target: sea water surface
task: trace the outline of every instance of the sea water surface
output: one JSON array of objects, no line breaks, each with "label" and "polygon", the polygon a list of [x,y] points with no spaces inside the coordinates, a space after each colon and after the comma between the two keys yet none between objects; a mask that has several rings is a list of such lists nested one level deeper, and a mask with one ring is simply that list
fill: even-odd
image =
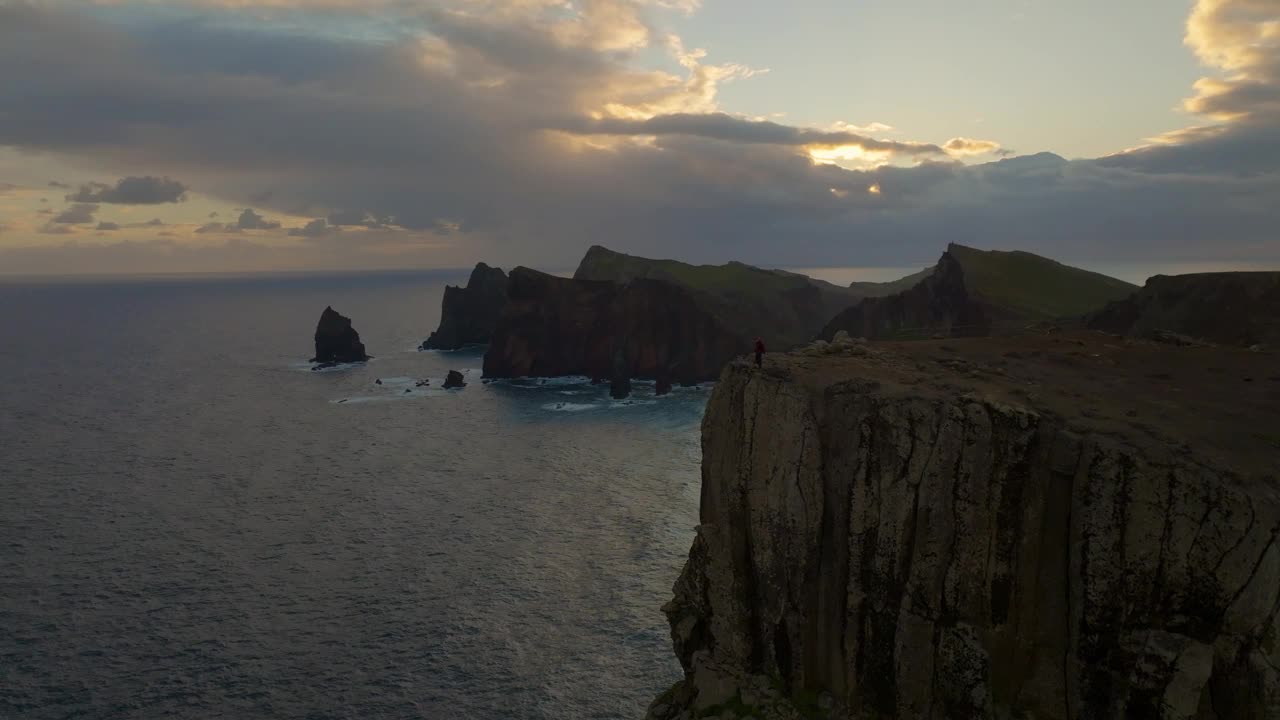
[{"label": "sea water surface", "polygon": [[[0,282],[5,338],[0,350],[0,718],[638,718],[654,695],[679,677],[661,608],[688,550],[697,509],[700,420],[708,388],[683,389],[659,399],[643,384],[630,402],[611,402],[606,389],[575,381],[480,383],[481,352],[427,353],[414,350],[438,320],[443,285],[466,280],[460,273],[428,273]],[[351,317],[375,360],[343,369],[310,371],[314,324],[327,304]],[[471,384],[459,392],[439,388],[448,369],[462,370]]]}]

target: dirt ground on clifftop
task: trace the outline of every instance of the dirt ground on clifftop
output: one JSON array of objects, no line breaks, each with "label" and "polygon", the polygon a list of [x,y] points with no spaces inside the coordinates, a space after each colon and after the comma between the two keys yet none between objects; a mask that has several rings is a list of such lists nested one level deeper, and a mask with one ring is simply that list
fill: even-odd
[{"label": "dirt ground on clifftop", "polygon": [[1185,347],[1126,339],[1087,330],[1050,334],[902,342],[858,343],[854,350],[823,355],[799,353],[771,356],[764,369],[765,375],[788,376],[819,392],[840,391],[834,386],[849,382],[851,389],[873,382],[879,393],[907,392],[942,398],[972,393],[982,398],[1030,409],[1042,415],[1056,417],[1072,430],[1123,436],[1130,442],[1165,445],[1170,453],[1187,454],[1220,468],[1272,482],[1280,481],[1280,354],[1222,347]]}]

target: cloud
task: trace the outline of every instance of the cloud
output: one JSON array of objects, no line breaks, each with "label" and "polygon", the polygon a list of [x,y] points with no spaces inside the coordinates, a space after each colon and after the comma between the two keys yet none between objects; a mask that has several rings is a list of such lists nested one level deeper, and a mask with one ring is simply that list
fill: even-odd
[{"label": "cloud", "polygon": [[734,117],[724,113],[681,113],[656,116],[641,120],[614,118],[582,119],[563,129],[582,134],[650,136],[680,135],[741,143],[818,148],[855,147],[868,151],[907,155],[944,155],[944,149],[934,144],[877,140],[862,134],[845,131],[822,131],[788,126],[768,121],[756,121]]},{"label": "cloud", "polygon": [[1280,21],[1274,0],[1198,0],[1187,22],[1185,43],[1205,65],[1219,74],[1199,79],[1194,85],[1194,94],[1183,103],[1185,109],[1217,123],[1188,127],[1156,137],[1150,144],[1102,159],[1109,165],[1163,173],[1227,174],[1258,174],[1280,172]]},{"label": "cloud", "polygon": [[48,181],[48,187],[56,189],[69,189],[70,185],[56,181]]},{"label": "cloud", "polygon": [[278,229],[282,226],[280,222],[268,220],[251,209],[245,208],[239,217],[234,227],[238,230],[273,230]]},{"label": "cloud", "polygon": [[105,221],[98,222],[97,229],[99,231],[113,231],[118,230],[122,227],[118,223]]},{"label": "cloud", "polygon": [[946,142],[943,147],[947,153],[953,156],[960,157],[987,154],[1006,156],[1012,153],[1003,149],[998,142],[987,140],[980,140],[961,137],[955,137]]},{"label": "cloud", "polygon": [[[1275,254],[1280,139],[1267,92],[1275,86],[1275,47],[1257,9],[1275,5],[1257,0],[1200,0],[1188,30],[1188,44],[1213,67],[1215,83],[1193,90],[1207,121],[1128,153],[1089,161],[1036,155],[968,166],[959,161],[1006,153],[996,139],[912,138],[882,123],[805,127],[732,115],[719,106],[720,89],[762,72],[691,48],[659,26],[661,7],[622,0],[413,3],[325,2],[326,28],[340,17],[345,32],[307,32],[311,4],[239,0],[204,3],[175,22],[128,12],[128,0],[88,12],[0,3],[0,143],[126,177],[179,177],[227,206],[252,207],[227,224],[210,220],[184,242],[207,244],[221,232],[247,242],[257,233],[296,234],[357,227],[285,250],[252,243],[214,254],[170,254],[167,261],[352,266],[412,259],[431,265],[488,261],[570,267],[588,245],[600,241],[634,252],[710,262],[733,258],[778,265],[928,262],[949,241],[1033,250],[1063,257],[1169,258],[1238,253]],[[287,230],[265,215],[325,219]],[[170,252],[157,246],[127,250],[133,259]],[[671,71],[651,69],[656,54],[665,52]],[[71,62],[67,46],[95,61]],[[223,7],[252,4],[251,15]]]},{"label": "cloud", "polygon": [[339,232],[339,228],[329,225],[326,219],[321,218],[310,221],[303,227],[289,229],[288,236],[299,237],[315,238],[324,237]]},{"label": "cloud", "polygon": [[[247,230],[261,230],[266,231],[277,230],[281,228],[281,223],[268,219],[249,208],[243,209],[235,223],[229,223],[209,222],[197,228],[194,232],[198,234],[221,233],[237,233]],[[209,217],[214,217],[217,213],[211,213]]]},{"label": "cloud", "polygon": [[81,186],[77,192],[66,196],[69,201],[92,203],[128,204],[132,205],[174,203],[185,200],[187,189],[182,183],[167,178],[144,176],[122,178],[113,185],[94,183]]},{"label": "cloud", "polygon": [[377,219],[369,210],[347,209],[329,213],[326,219],[329,226],[360,226],[372,229],[383,228],[392,223],[390,218]]},{"label": "cloud", "polygon": [[52,223],[72,225],[73,224],[88,224],[94,222],[94,214],[98,210],[98,206],[94,204],[77,203],[67,208],[55,216],[51,221]]}]

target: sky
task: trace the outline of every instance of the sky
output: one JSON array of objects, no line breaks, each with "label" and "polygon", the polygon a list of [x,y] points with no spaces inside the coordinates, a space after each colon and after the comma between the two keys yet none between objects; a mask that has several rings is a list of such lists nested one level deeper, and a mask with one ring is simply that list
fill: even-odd
[{"label": "sky", "polygon": [[502,266],[572,267],[592,243],[647,256],[785,267],[919,266],[933,262],[949,242],[1035,252],[1075,262],[1280,266],[1280,0],[970,0],[277,0],[0,0],[0,274],[205,272],[461,267],[483,260]]}]

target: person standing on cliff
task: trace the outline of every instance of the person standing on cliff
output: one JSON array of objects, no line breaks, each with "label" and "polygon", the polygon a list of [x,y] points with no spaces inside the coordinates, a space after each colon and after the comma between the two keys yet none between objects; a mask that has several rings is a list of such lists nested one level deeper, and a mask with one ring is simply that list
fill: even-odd
[{"label": "person standing on cliff", "polygon": [[754,340],[755,364],[758,367],[762,367],[762,362],[766,349],[762,339],[758,337]]}]

